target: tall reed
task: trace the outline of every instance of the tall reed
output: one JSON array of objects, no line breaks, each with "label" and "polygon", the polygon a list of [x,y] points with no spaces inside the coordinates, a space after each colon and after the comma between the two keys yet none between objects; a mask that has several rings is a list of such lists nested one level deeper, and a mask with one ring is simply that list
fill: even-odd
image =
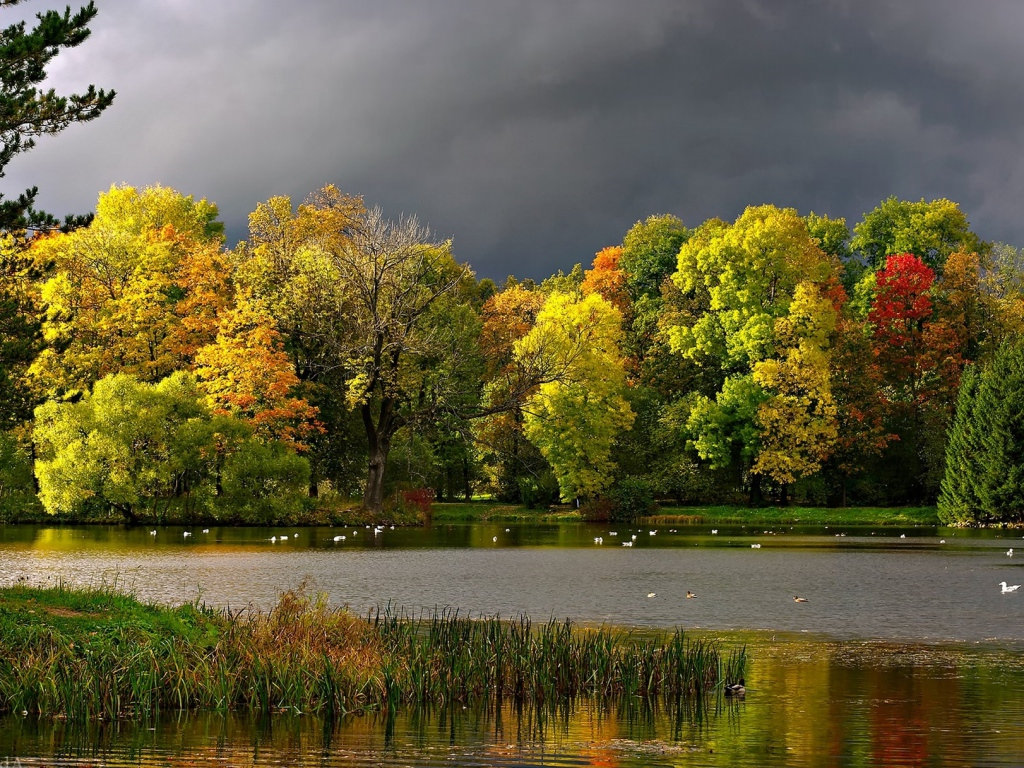
[{"label": "tall reed", "polygon": [[371,710],[392,710],[407,703],[437,706],[482,702],[499,707],[503,701],[554,708],[584,697],[661,702],[677,707],[720,693],[723,683],[741,678],[746,662],[745,648],[725,654],[714,641],[687,638],[680,630],[652,638],[617,629],[580,627],[567,620],[534,624],[525,615],[509,621],[491,617],[473,619],[453,609],[413,616],[386,606],[363,617],[329,607],[324,598],[286,592],[272,610],[214,611],[198,605],[163,608],[147,606],[122,595],[20,588],[0,590],[0,709],[63,716],[75,720],[153,715],[162,711],[188,709],[276,711],[314,711],[329,715]]}]

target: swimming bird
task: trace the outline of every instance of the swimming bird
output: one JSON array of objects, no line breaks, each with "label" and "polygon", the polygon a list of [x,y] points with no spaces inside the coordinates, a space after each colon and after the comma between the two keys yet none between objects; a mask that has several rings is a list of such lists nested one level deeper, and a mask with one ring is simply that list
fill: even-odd
[{"label": "swimming bird", "polygon": [[718,529],[712,529],[711,532],[712,535],[717,535],[718,533]]},{"label": "swimming bird", "polygon": [[906,537],[906,535],[905,534],[901,534],[900,537],[900,539],[905,539]]},{"label": "swimming bird", "polygon": [[751,548],[757,549],[761,548],[761,544],[759,543],[753,543],[755,544],[751,544]]},{"label": "swimming bird", "polygon": [[1008,586],[1006,582],[1000,582],[1002,594],[1014,592],[1019,589],[1020,585],[1012,585]]},{"label": "swimming bird", "polygon": [[599,545],[603,545],[603,537],[594,537],[594,542]]},{"label": "swimming bird", "polygon": [[651,592],[647,594],[647,598],[652,598],[656,597],[656,593],[655,592]]},{"label": "swimming bird", "polygon": [[799,603],[804,603],[808,602],[807,598],[802,597],[798,596],[794,596],[793,601]]},{"label": "swimming bird", "polygon": [[283,541],[288,539],[288,536],[286,535],[281,535],[280,538]]},{"label": "swimming bird", "polygon": [[732,697],[745,697],[745,680],[741,677],[737,683],[727,684],[724,687],[725,696]]},{"label": "swimming bird", "polygon": [[623,542],[622,545],[624,547],[631,547],[633,546],[633,542],[631,541],[627,542]]},{"label": "swimming bird", "polygon": [[497,541],[497,536],[495,536],[492,538],[492,542],[496,543]]},{"label": "swimming bird", "polygon": [[343,535],[338,535],[333,538],[334,543],[335,542],[343,541],[347,538]]},{"label": "swimming bird", "polygon": [[1006,554],[1008,557],[1012,557],[1013,555],[1013,547],[1009,548]]},{"label": "swimming bird", "polygon": [[157,531],[156,530],[152,530],[148,533],[152,536],[156,536],[157,535]]},{"label": "swimming bird", "polygon": [[272,543],[276,543],[277,539],[277,535],[273,536],[269,539]]},{"label": "swimming bird", "polygon": [[193,534],[189,531],[185,531],[184,533],[183,531],[183,537],[188,537],[192,535]]},{"label": "swimming bird", "polygon": [[209,529],[203,529],[202,532],[203,534],[207,534],[209,533]]},{"label": "swimming bird", "polygon": [[691,591],[687,590],[686,597],[688,599],[693,599],[697,597],[697,595]]}]

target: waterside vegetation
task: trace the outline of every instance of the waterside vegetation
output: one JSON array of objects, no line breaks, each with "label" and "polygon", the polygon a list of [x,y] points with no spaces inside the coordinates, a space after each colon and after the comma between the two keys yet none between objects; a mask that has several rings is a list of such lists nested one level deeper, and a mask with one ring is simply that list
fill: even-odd
[{"label": "waterside vegetation", "polygon": [[578,698],[635,699],[677,707],[722,694],[725,685],[744,676],[746,649],[723,652],[715,641],[685,638],[681,631],[653,637],[612,629],[579,627],[568,621],[533,624],[526,616],[507,622],[495,617],[472,619],[450,611],[414,617],[384,607],[363,618],[328,606],[325,599],[298,592],[285,592],[272,610],[215,611],[195,603],[170,608],[146,604],[113,589],[36,588],[23,585],[0,589],[0,706],[2,710],[81,720],[147,717],[162,712],[188,709],[315,712],[326,715],[393,709],[406,704],[441,705],[480,703],[567,704]]}]

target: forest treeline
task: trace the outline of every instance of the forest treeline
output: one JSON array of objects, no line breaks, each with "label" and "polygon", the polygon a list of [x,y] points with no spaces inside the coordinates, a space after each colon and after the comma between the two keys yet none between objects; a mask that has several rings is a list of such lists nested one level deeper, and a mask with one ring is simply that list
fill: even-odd
[{"label": "forest treeline", "polygon": [[[83,520],[118,512],[131,519],[174,516],[255,522],[294,519],[306,510],[356,502],[369,510],[484,494],[530,506],[577,499],[590,514],[629,517],[664,499],[679,503],[787,501],[837,505],[940,504],[940,513],[958,522],[1020,518],[1014,494],[958,489],[957,477],[1005,477],[1014,461],[1013,408],[993,421],[993,403],[1013,402],[1013,394],[974,396],[991,365],[1011,366],[1024,320],[1024,259],[1019,249],[983,242],[954,202],[885,200],[850,230],[844,220],[767,205],[749,207],[732,223],[713,218],[691,229],[673,215],[651,215],[583,265],[541,281],[481,279],[414,218],[392,220],[330,185],[298,204],[279,196],[259,205],[249,218],[249,239],[227,250],[215,205],[159,186],[141,190],[124,185],[101,194],[91,223],[68,231],[5,236],[0,248],[0,501],[9,512],[33,507]],[[1006,426],[1003,446],[985,453],[977,444]],[[969,385],[953,429],[961,380]],[[995,376],[1012,390],[1013,375]]]}]

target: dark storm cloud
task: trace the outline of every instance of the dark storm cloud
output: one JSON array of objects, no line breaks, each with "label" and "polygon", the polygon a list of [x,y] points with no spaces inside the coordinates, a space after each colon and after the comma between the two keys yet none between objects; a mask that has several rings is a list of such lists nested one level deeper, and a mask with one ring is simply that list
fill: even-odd
[{"label": "dark storm cloud", "polygon": [[112,183],[163,184],[218,202],[232,242],[245,236],[245,217],[259,200],[285,193],[296,200],[329,181],[393,213],[416,213],[442,236],[455,236],[457,254],[484,276],[546,276],[620,240],[631,223],[651,213],[671,212],[692,226],[710,215],[733,219],[745,205],[768,202],[847,217],[851,224],[890,193],[909,199],[948,197],[961,203],[978,232],[988,239],[1024,242],[1019,210],[1024,191],[1024,106],[1017,79],[1024,66],[1024,6],[1016,2],[809,2],[720,0],[655,2],[432,0],[428,2],[321,2],[100,0],[92,39],[56,60],[52,80],[61,90],[93,82],[119,91],[115,105],[95,123],[74,127],[11,164],[5,188],[39,183],[43,205],[55,211],[84,210]]}]

